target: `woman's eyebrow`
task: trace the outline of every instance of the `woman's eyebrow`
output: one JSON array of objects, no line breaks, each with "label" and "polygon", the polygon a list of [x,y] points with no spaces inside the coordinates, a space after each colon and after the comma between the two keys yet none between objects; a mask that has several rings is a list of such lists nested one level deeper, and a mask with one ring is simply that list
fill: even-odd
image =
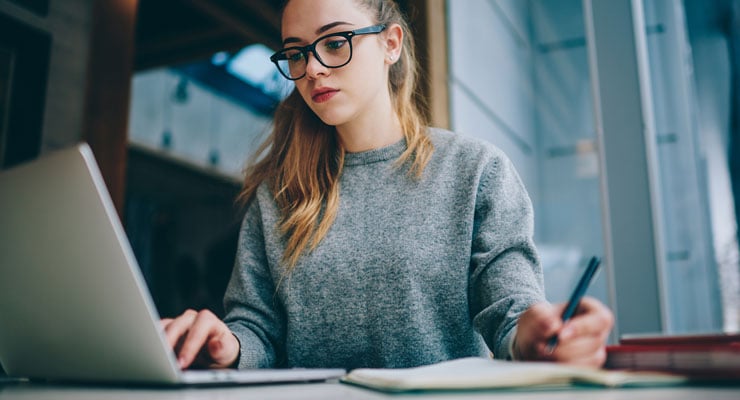
[{"label": "woman's eyebrow", "polygon": [[[344,25],[355,25],[348,22],[340,21],[336,21],[322,26],[316,30],[316,35],[319,35],[325,32],[334,27]],[[303,41],[299,38],[295,37],[288,37],[283,40],[283,45],[300,42]]]}]

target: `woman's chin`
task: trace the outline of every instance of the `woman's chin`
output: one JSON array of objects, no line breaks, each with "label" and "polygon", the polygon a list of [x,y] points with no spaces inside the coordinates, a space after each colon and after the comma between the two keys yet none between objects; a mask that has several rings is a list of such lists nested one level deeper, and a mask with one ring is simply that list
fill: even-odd
[{"label": "woman's chin", "polygon": [[318,112],[314,110],[315,113],[324,124],[331,126],[337,126],[342,125],[348,119],[334,113],[323,112]]}]

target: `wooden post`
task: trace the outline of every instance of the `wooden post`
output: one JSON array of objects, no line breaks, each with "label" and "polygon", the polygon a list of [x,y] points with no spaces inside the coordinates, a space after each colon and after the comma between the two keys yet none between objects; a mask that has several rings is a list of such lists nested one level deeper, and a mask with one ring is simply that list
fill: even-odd
[{"label": "wooden post", "polygon": [[446,8],[446,0],[409,0],[399,3],[406,13],[416,39],[417,53],[421,70],[421,94],[428,105],[430,122],[432,126],[446,128],[450,127],[448,71],[447,31]]},{"label": "wooden post", "polygon": [[138,0],[94,0],[89,63],[82,137],[91,145],[117,211],[121,216],[125,198],[125,180],[127,145],[127,128],[134,55],[135,25]]}]

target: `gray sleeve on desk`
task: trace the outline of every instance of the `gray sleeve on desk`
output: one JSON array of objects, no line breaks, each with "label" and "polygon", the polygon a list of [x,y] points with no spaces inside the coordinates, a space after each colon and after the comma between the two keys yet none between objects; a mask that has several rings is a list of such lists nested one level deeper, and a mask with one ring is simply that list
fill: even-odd
[{"label": "gray sleeve on desk", "polygon": [[225,322],[240,342],[241,351],[238,368],[275,368],[280,361],[285,331],[284,314],[275,295],[275,289],[266,258],[259,202],[256,198],[249,206],[241,228],[235,265],[224,298],[224,305],[226,312]]},{"label": "gray sleeve on desk", "polygon": [[471,261],[470,304],[474,325],[496,357],[504,360],[509,357],[510,345],[519,316],[534,303],[545,301],[543,275],[533,240],[534,218],[531,202],[519,177],[510,161],[502,152],[495,153],[481,176],[476,200],[475,223]]}]

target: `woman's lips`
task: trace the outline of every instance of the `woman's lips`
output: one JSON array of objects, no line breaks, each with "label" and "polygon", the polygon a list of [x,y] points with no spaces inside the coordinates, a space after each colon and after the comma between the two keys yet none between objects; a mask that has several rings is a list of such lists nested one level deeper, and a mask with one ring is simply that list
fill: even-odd
[{"label": "woman's lips", "polygon": [[330,88],[319,88],[312,91],[311,96],[313,101],[317,103],[322,103],[327,101],[339,92],[339,90]]}]

